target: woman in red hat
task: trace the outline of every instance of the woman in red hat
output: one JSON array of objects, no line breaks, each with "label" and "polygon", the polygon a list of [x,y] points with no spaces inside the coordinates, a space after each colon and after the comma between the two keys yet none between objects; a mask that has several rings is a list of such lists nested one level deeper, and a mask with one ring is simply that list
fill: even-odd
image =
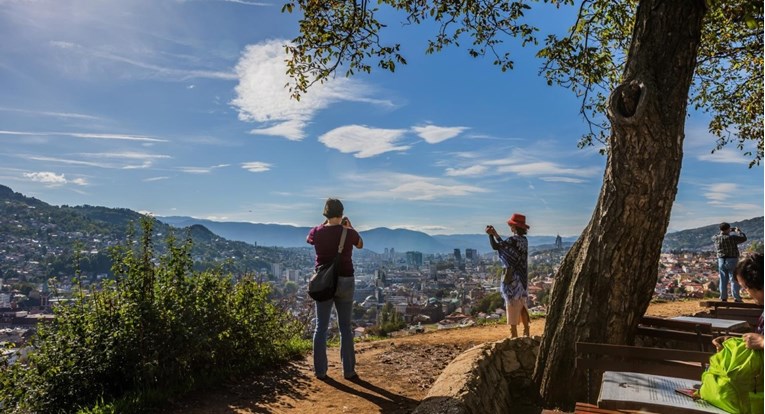
[{"label": "woman in red hat", "polygon": [[528,252],[528,242],[525,236],[529,228],[524,215],[515,212],[507,222],[511,229],[513,236],[503,240],[492,225],[486,226],[486,232],[489,236],[491,247],[498,252],[501,261],[505,270],[500,290],[505,301],[507,313],[507,322],[511,330],[511,337],[518,337],[517,326],[520,321],[524,326],[524,336],[529,336],[529,316],[526,304],[528,297],[527,289],[528,279],[528,266],[527,262]]}]

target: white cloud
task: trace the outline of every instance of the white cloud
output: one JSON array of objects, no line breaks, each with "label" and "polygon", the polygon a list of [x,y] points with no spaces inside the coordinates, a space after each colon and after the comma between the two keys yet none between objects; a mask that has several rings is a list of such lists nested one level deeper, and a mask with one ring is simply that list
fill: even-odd
[{"label": "white cloud", "polygon": [[269,171],[271,168],[271,164],[262,162],[252,161],[254,162],[248,162],[242,163],[242,168],[254,173]]},{"label": "white cloud", "polygon": [[[89,159],[93,159],[93,161],[77,159],[59,158],[43,156],[27,155],[19,155],[20,158],[36,161],[40,161],[48,163],[57,163],[109,169],[141,169],[153,167],[153,161],[159,159],[172,158],[168,155],[156,154],[133,152],[122,152],[120,153],[85,153],[75,154],[79,157]],[[105,162],[104,159],[125,159],[131,161],[137,160],[142,161],[140,164],[126,164],[123,162]]]},{"label": "white cloud", "polygon": [[18,131],[0,130],[0,135],[29,136],[64,136],[76,138],[89,139],[114,140],[136,141],[147,142],[168,142],[166,140],[145,136],[137,135],[115,134],[78,133],[58,132],[40,132]]},{"label": "white cloud", "polygon": [[127,65],[138,68],[151,73],[153,77],[162,78],[168,78],[172,80],[186,80],[196,78],[227,80],[237,80],[236,74],[226,71],[215,71],[195,69],[181,69],[163,66],[101,50],[87,48],[79,44],[62,41],[52,41],[48,43],[54,47],[67,51],[69,53],[78,53],[85,58],[91,59],[95,62],[100,63],[107,61],[116,62],[121,67]]},{"label": "white cloud", "polygon": [[196,1],[222,2],[225,3],[232,3],[250,6],[255,6],[266,7],[273,6],[273,3],[260,2],[244,0],[177,0],[182,3]]},{"label": "white cloud", "polygon": [[141,152],[125,151],[126,152],[104,153],[82,153],[78,155],[88,158],[105,158],[128,159],[137,159],[141,160],[154,159],[168,159],[173,157],[168,155],[158,154],[145,153]]},{"label": "white cloud", "polygon": [[301,140],[304,136],[304,130],[307,125],[307,122],[297,119],[293,119],[276,124],[270,127],[261,128],[257,128],[250,130],[250,133],[257,135],[264,135],[284,137],[291,140]]},{"label": "white cloud", "polygon": [[103,163],[69,159],[40,156],[25,155],[21,155],[18,157],[25,159],[36,161],[59,163],[64,164],[86,166],[90,167],[105,168],[119,168],[121,167],[111,164]]},{"label": "white cloud", "polygon": [[171,177],[163,176],[160,176],[156,177],[152,177],[141,180],[144,182],[153,182],[157,181],[166,180],[170,178]]},{"label": "white cloud", "polygon": [[79,119],[88,120],[100,120],[101,118],[94,116],[82,114],[74,113],[59,112],[43,111],[36,111],[21,109],[2,107],[0,107],[0,111],[15,112],[33,115],[38,115],[49,116],[59,118]]},{"label": "white cloud", "polygon": [[744,156],[742,151],[735,148],[726,147],[713,153],[709,152],[699,155],[698,159],[702,161],[706,161],[718,163],[728,163],[746,165],[752,160],[748,157]]},{"label": "white cloud", "polygon": [[403,224],[401,225],[386,225],[386,227],[393,229],[403,229],[422,232],[429,234],[433,234],[443,232],[451,229],[445,226],[435,225],[417,225]]},{"label": "white cloud", "polygon": [[207,174],[212,172],[213,170],[223,168],[230,166],[230,164],[220,164],[215,166],[203,167],[178,167],[181,172],[192,174]]},{"label": "white cloud", "polygon": [[543,161],[529,163],[506,165],[498,167],[498,172],[508,172],[515,173],[522,176],[546,176],[551,174],[558,175],[571,175],[581,177],[589,177],[595,175],[600,169],[596,167],[580,168],[564,168],[555,163]]},{"label": "white cloud", "polygon": [[364,199],[399,199],[411,201],[430,201],[445,198],[459,197],[488,192],[485,188],[462,184],[453,180],[448,180],[437,178],[398,173],[379,173],[375,174],[356,175],[348,177],[348,181],[354,181],[362,185],[355,196]]},{"label": "white cloud", "polygon": [[61,185],[72,184],[82,186],[88,185],[87,181],[83,178],[67,179],[64,174],[58,174],[51,172],[43,171],[45,172],[40,172],[24,173],[23,176],[34,182],[38,182],[52,187],[63,186]]},{"label": "white cloud", "polygon": [[320,136],[318,140],[325,145],[330,148],[336,149],[344,153],[353,153],[356,158],[366,158],[375,156],[386,152],[395,151],[404,151],[410,148],[410,146],[396,146],[396,142],[408,131],[400,129],[380,129],[357,125],[349,125],[334,129]]},{"label": "white cloud", "polygon": [[428,125],[424,126],[420,126],[412,127],[412,130],[429,144],[436,144],[457,136],[461,133],[470,128],[466,127],[441,127],[433,125]]},{"label": "white cloud", "polygon": [[252,6],[273,6],[273,4],[269,3],[257,2],[241,0],[222,0],[223,2],[227,2],[245,5]]},{"label": "white cloud", "polygon": [[481,165],[476,165],[469,167],[460,169],[454,168],[446,168],[446,176],[476,176],[481,175],[487,171],[488,167]]},{"label": "white cloud", "polygon": [[587,181],[581,179],[568,177],[558,177],[552,176],[554,177],[540,177],[541,180],[549,182],[556,182],[573,183],[577,184],[586,182]]},{"label": "white cloud", "polygon": [[728,200],[738,189],[738,185],[734,183],[719,183],[715,184],[705,185],[706,192],[704,194],[705,198],[708,200],[709,204],[719,204],[724,202]]},{"label": "white cloud", "polygon": [[287,74],[285,46],[288,40],[272,40],[250,45],[246,47],[235,69],[239,82],[235,88],[236,96],[230,103],[238,110],[240,120],[264,124],[250,132],[255,134],[277,135],[292,140],[302,140],[305,136],[305,128],[317,112],[336,102],[345,101],[363,102],[391,106],[390,102],[370,98],[366,95],[371,88],[357,80],[341,77],[329,79],[323,84],[314,84],[307,93],[302,95],[300,101],[291,98],[289,90],[284,86],[291,81]]}]

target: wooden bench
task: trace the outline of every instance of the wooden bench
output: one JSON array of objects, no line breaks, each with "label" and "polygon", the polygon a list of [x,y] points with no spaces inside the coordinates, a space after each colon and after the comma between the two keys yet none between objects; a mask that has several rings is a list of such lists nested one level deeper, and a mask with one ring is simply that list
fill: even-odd
[{"label": "wooden bench", "polygon": [[757,325],[759,319],[763,312],[763,308],[730,308],[720,307],[711,312],[713,317],[719,319],[731,319],[747,321],[752,328]]},{"label": "wooden bench", "polygon": [[612,410],[600,408],[595,405],[581,402],[577,402],[575,408],[575,414],[615,414],[634,413],[638,413],[638,411],[630,410]]},{"label": "wooden bench", "polygon": [[702,308],[703,307],[711,308],[715,310],[721,308],[727,308],[750,309],[758,309],[762,312],[763,306],[750,302],[742,302],[728,301],[724,302],[719,300],[714,301],[700,301],[699,304]]},{"label": "wooden bench", "polygon": [[706,367],[713,352],[691,351],[663,348],[640,347],[624,345],[616,345],[581,342],[576,342],[576,368],[581,369],[586,369],[588,383],[587,388],[588,402],[592,402],[591,395],[598,395],[603,371],[620,371],[633,372],[699,380]]},{"label": "wooden bench", "polygon": [[711,324],[680,321],[648,316],[644,316],[640,321],[636,331],[636,335],[641,335],[650,337],[691,343],[700,351],[704,352],[713,350],[712,341],[714,337]]}]

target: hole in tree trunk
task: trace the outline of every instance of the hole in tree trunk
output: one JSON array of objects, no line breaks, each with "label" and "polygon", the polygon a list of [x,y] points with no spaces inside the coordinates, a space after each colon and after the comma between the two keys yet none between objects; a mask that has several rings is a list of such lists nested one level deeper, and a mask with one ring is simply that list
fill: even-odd
[{"label": "hole in tree trunk", "polygon": [[640,84],[637,82],[633,81],[618,90],[617,108],[621,116],[628,118],[632,117],[636,112],[642,91]]}]

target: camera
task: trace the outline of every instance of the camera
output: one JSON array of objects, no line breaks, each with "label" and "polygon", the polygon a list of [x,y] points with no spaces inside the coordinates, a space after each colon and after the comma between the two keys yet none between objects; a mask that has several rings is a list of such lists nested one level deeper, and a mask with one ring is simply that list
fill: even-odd
[{"label": "camera", "polygon": [[345,226],[346,224],[347,226],[349,221],[347,217],[344,217],[341,222],[341,224]]}]

